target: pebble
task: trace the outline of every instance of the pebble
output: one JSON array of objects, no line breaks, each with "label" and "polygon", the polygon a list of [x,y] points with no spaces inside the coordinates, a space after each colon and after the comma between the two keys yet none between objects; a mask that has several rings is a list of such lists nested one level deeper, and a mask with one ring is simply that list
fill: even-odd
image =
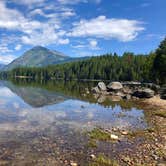
[{"label": "pebble", "polygon": [[111,139],[119,140],[118,139],[120,138],[116,135],[112,134],[110,135]]},{"label": "pebble", "polygon": [[122,131],[121,134],[123,135],[127,135],[129,133],[126,131]]},{"label": "pebble", "polygon": [[95,159],[97,157],[93,154],[92,154],[89,156],[93,159]]},{"label": "pebble", "polygon": [[72,166],[77,166],[79,165],[75,162],[71,161],[70,164]]}]

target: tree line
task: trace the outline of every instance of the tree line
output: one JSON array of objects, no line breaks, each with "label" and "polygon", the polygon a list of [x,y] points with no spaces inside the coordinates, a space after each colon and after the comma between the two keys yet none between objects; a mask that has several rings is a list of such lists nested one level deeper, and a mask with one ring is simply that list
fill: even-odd
[{"label": "tree line", "polygon": [[101,80],[122,81],[134,81],[149,82],[162,83],[166,83],[166,37],[160,44],[156,51],[150,53],[146,55],[136,55],[130,52],[125,52],[122,56],[118,56],[116,53],[112,54],[108,54],[100,56],[92,57],[88,59],[80,61],[48,66],[46,67],[35,68],[35,67],[31,68],[23,67],[16,68],[10,71],[1,73],[1,76],[11,78],[11,77],[20,76],[31,77],[34,79],[47,79],[45,80],[54,79],[62,79],[66,80],[79,79],[77,80],[84,79],[91,79],[95,80],[99,79]]}]

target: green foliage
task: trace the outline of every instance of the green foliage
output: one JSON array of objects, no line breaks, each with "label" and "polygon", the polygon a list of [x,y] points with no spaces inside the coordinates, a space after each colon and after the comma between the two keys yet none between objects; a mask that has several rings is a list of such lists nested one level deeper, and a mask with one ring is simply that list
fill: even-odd
[{"label": "green foliage", "polygon": [[159,47],[155,52],[148,55],[135,55],[129,52],[124,53],[123,56],[119,56],[116,54],[108,54],[101,56],[94,57],[80,61],[77,61],[68,63],[53,65],[45,67],[35,68],[36,67],[30,68],[25,67],[23,68],[16,68],[9,72],[0,74],[3,76],[13,77],[18,76],[22,76],[31,77],[34,79],[47,79],[45,80],[54,79],[59,79],[70,80],[75,79],[79,80],[84,79],[98,80],[98,79],[102,80],[117,81],[134,81],[149,82],[166,83],[166,40],[162,41]]},{"label": "green foliage", "polygon": [[153,68],[155,72],[155,75],[158,80],[158,82],[164,82],[165,84],[166,80],[166,37],[160,44],[159,48],[156,51],[156,56],[154,60],[154,63]]},{"label": "green foliage", "polygon": [[93,130],[89,132],[89,135],[90,139],[98,140],[105,141],[111,140],[111,138],[110,134],[98,128],[97,128],[93,129]]},{"label": "green foliage", "polygon": [[93,162],[88,165],[91,166],[118,166],[120,165],[116,162],[118,161],[112,160],[108,158],[102,154],[101,154],[96,158],[95,158]]},{"label": "green foliage", "polygon": [[89,79],[94,80],[100,79],[104,80],[129,81],[133,80],[138,81],[142,81],[146,80],[143,78],[149,79],[149,75],[145,76],[146,72],[145,71],[145,66],[147,58],[147,56],[141,55],[134,55],[130,53],[124,53],[124,55],[123,56],[119,56],[110,54],[97,57],[93,57],[89,59],[80,61],[50,66],[39,68],[26,68],[28,67],[14,69],[7,74],[10,76],[22,76],[31,77],[35,79],[66,79],[64,80],[77,79],[79,80],[84,79]]}]

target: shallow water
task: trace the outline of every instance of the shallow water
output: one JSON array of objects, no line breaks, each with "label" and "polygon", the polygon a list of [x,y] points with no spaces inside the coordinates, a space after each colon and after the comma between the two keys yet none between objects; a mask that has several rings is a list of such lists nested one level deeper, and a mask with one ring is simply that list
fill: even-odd
[{"label": "shallow water", "polygon": [[109,129],[113,127],[130,130],[136,130],[146,128],[148,125],[143,110],[137,108],[131,101],[115,102],[108,100],[98,103],[99,100],[94,97],[85,94],[84,91],[88,86],[89,90],[95,83],[61,82],[62,81],[54,82],[41,82],[13,81],[13,83],[8,81],[1,81],[0,84],[0,156],[0,162],[5,162],[6,164],[21,165],[27,164],[32,165],[42,164],[51,165],[64,165],[65,162],[67,166],[69,160],[77,160],[78,163],[85,165],[87,158],[88,149],[86,145],[87,141],[84,132],[95,127],[100,127]]}]

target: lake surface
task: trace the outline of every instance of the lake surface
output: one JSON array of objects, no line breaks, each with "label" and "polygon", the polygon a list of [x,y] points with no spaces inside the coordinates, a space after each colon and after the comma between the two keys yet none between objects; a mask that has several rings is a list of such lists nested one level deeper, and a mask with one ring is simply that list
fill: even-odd
[{"label": "lake surface", "polygon": [[[110,129],[114,127],[127,130],[137,130],[146,128],[148,124],[143,110],[138,108],[132,101],[112,101],[112,99],[104,99],[99,96],[94,96],[85,94],[85,88],[90,88],[97,83],[53,81],[47,82],[42,81],[36,82],[25,80],[16,80],[14,81],[0,81],[0,162],[9,165],[67,165],[71,160],[75,161],[81,165],[86,165],[88,162],[88,155],[95,150],[87,148],[87,138],[85,132],[97,127],[101,127],[106,129]],[[109,154],[109,149],[107,145],[107,149],[98,149],[98,151],[104,151]],[[122,149],[117,147],[117,151]]]}]

